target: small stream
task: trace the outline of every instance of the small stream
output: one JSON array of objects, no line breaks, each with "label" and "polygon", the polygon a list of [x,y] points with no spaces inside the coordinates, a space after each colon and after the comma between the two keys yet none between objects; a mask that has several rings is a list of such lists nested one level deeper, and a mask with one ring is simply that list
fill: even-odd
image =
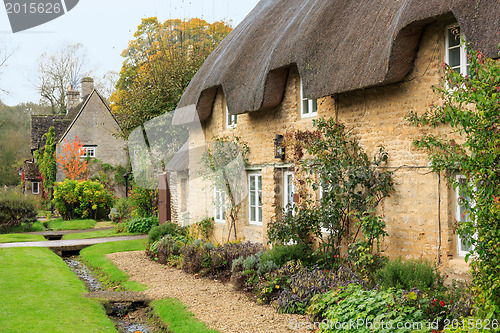
[{"label": "small stream", "polygon": [[[150,330],[146,324],[147,314],[144,306],[138,306],[130,302],[125,302],[123,303],[111,303],[111,308],[108,315],[113,322],[120,333],[147,333],[154,332],[157,330]],[[93,274],[83,263],[73,256],[62,258],[69,267],[85,284],[89,292],[97,292],[106,290],[99,281]]]}]

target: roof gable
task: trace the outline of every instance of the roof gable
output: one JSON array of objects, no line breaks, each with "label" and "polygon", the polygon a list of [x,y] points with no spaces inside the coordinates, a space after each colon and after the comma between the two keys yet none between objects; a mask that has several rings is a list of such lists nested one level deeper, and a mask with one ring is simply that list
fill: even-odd
[{"label": "roof gable", "polygon": [[94,96],[100,99],[101,102],[104,106],[106,110],[112,118],[120,130],[121,128],[118,122],[112,113],[108,104],[104,98],[98,93],[96,89],[93,89],[91,93],[87,95],[84,101],[75,107],[71,109],[68,113],[68,120],[71,121],[63,133],[59,138],[58,143],[61,143],[78,120],[79,118],[84,112],[90,101]]}]

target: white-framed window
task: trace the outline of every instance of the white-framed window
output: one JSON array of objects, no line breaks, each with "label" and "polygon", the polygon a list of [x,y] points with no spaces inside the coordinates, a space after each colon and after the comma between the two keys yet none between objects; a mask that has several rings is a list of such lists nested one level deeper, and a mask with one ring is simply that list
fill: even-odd
[{"label": "white-framed window", "polygon": [[83,153],[82,157],[86,157],[95,158],[96,156],[96,147],[94,146],[84,146],[83,149]]},{"label": "white-framed window", "polygon": [[315,99],[309,99],[305,97],[304,93],[304,89],[302,80],[300,80],[300,110],[301,116],[302,118],[315,117],[318,115],[317,108],[317,100]]},{"label": "white-framed window", "polygon": [[[283,177],[283,185],[284,189],[283,194],[283,207],[287,210],[293,208],[294,203],[294,192],[295,192],[293,180],[293,172],[289,171],[285,171]],[[293,209],[291,210],[293,213]]]},{"label": "white-framed window", "polygon": [[214,186],[214,222],[219,223],[225,223],[225,215],[226,207],[225,202],[226,204],[225,192],[216,186]]},{"label": "white-framed window", "polygon": [[[326,191],[325,186],[320,181],[319,190],[319,199],[321,205],[321,201]],[[330,229],[324,226],[321,227],[321,232],[324,233],[329,233],[330,231]]]},{"label": "white-framed window", "polygon": [[232,115],[230,114],[228,109],[226,105],[225,114],[226,112],[226,128],[229,129],[233,129],[237,127],[237,115]]},{"label": "white-framed window", "polygon": [[[471,198],[465,195],[462,190],[466,183],[468,179],[463,175],[457,175],[456,178],[458,185],[455,190],[456,206],[456,220],[458,224],[465,222],[470,222],[470,214],[467,209],[465,205],[463,205],[462,200],[469,202],[471,202]],[[464,235],[460,236],[457,232],[457,254],[464,257],[474,248],[470,242],[477,235]],[[474,205],[473,201],[471,204]]]},{"label": "white-framed window", "polygon": [[262,174],[258,172],[253,172],[248,174],[249,190],[249,224],[262,225],[263,220],[262,215]]},{"label": "white-framed window", "polygon": [[465,45],[461,45],[460,34],[460,28],[457,23],[446,27],[445,32],[445,63],[449,65],[453,70],[463,75],[467,75],[469,71],[469,65],[467,57],[467,50]]},{"label": "white-framed window", "polygon": [[31,184],[32,190],[32,194],[39,194],[40,192],[40,183],[38,182],[32,182]]}]

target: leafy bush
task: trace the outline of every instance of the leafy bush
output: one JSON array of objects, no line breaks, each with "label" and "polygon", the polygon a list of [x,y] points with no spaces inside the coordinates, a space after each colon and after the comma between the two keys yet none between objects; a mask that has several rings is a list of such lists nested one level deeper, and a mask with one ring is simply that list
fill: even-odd
[{"label": "leafy bush", "polygon": [[188,273],[194,274],[200,272],[204,267],[207,268],[209,260],[208,253],[210,249],[214,248],[214,244],[201,240],[196,240],[190,244],[186,244],[181,250],[183,260],[182,265],[182,269]]},{"label": "leafy bush", "polygon": [[186,229],[168,220],[166,223],[156,226],[152,227],[148,235],[148,244],[151,244],[160,240],[163,236],[168,235],[173,235],[171,236],[177,235],[185,237],[187,233]]},{"label": "leafy bush", "polygon": [[125,198],[121,198],[116,201],[116,202],[112,209],[111,209],[110,213],[108,217],[112,222],[117,223],[122,222],[130,218],[132,212],[132,208],[130,202]]},{"label": "leafy bush", "polygon": [[383,268],[376,272],[377,281],[384,287],[389,288],[395,288],[409,290],[413,288],[424,289],[428,289],[437,286],[441,281],[440,276],[434,264],[426,260],[409,260],[403,263],[400,257],[398,260],[389,260]]},{"label": "leafy bush", "polygon": [[0,230],[5,228],[19,226],[23,223],[28,231],[35,220],[36,222],[36,207],[34,201],[30,198],[23,195],[15,191],[9,190],[0,191]]},{"label": "leafy bush", "polygon": [[[423,312],[419,309],[425,300],[421,300],[415,292],[406,293],[402,291],[396,291],[392,289],[377,291],[379,290],[364,290],[361,285],[352,284],[347,287],[314,296],[311,301],[311,305],[306,311],[314,321],[327,320],[328,325],[324,325],[319,332],[339,332],[338,325],[352,321],[356,323],[358,319],[366,320],[363,325],[351,327],[343,327],[342,332],[373,332],[369,324],[384,322],[384,326],[396,328],[398,323],[422,323],[427,329],[428,321]],[[406,330],[403,328],[397,332],[411,332],[412,330]]]},{"label": "leafy bush", "polygon": [[279,245],[275,246],[270,250],[264,253],[261,259],[262,262],[265,262],[269,260],[273,262],[277,265],[281,267],[288,261],[295,261],[299,260],[303,263],[312,265],[315,263],[316,259],[310,246],[303,244],[295,244],[293,245]]},{"label": "leafy bush", "polygon": [[148,233],[151,229],[153,227],[158,225],[160,220],[156,217],[140,217],[142,218],[137,218],[130,220],[127,224],[127,231],[133,233]]},{"label": "leafy bush", "polygon": [[324,293],[334,286],[334,274],[329,271],[319,269],[318,267],[311,268],[313,269],[302,268],[290,277],[290,283],[280,293],[276,301],[275,305],[279,313],[296,313],[303,314],[305,311],[312,297],[318,294]]},{"label": "leafy bush", "polygon": [[106,218],[109,214],[110,208],[113,204],[114,198],[99,182],[89,181],[81,181],[66,179],[62,182],[55,183],[54,190],[54,197],[53,201],[57,210],[65,220],[71,220],[77,218],[92,218],[97,220]]},{"label": "leafy bush", "polygon": [[134,186],[130,193],[129,199],[133,208],[132,215],[135,217],[143,217],[158,216],[158,190],[145,189],[138,187]]},{"label": "leafy bush", "polygon": [[166,264],[172,256],[178,256],[181,254],[181,250],[186,244],[186,239],[183,237],[170,234],[167,234],[157,242],[154,243],[150,250],[157,253],[158,261],[161,264]]},{"label": "leafy bush", "polygon": [[227,243],[214,248],[208,252],[209,260],[209,264],[206,272],[222,279],[230,279],[231,271],[233,261],[238,258],[246,258],[262,250],[262,245],[249,242],[243,243]]}]

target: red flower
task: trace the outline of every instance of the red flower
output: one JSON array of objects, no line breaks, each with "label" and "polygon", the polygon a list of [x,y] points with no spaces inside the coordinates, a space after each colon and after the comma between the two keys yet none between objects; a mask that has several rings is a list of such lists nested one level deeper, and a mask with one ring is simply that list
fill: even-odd
[{"label": "red flower", "polygon": [[444,301],[440,301],[440,304],[443,308],[445,306],[445,302]]}]

